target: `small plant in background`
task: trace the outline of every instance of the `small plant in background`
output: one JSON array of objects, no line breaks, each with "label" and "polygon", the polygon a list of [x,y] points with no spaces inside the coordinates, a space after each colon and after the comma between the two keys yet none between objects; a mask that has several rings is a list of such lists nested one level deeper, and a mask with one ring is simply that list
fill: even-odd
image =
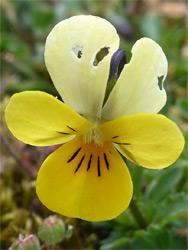
[{"label": "small plant in background", "polygon": [[9,249],[10,250],[39,250],[40,248],[40,244],[38,239],[36,235],[31,235],[25,236],[21,234],[20,234],[18,238],[12,245]]},{"label": "small plant in background", "polygon": [[38,231],[39,238],[47,244],[49,245],[53,245],[62,241],[65,235],[65,227],[64,223],[61,219],[56,216],[51,216],[46,219],[45,219],[39,228],[39,233]]},{"label": "small plant in background", "polygon": [[[35,235],[26,235],[20,234],[19,236],[9,249],[10,250],[32,250],[49,249],[53,249],[53,248],[56,243],[60,243],[63,239],[65,235],[65,225],[62,219],[61,219],[54,215],[55,216],[50,216],[44,220],[40,226],[38,231],[38,235],[40,239],[44,242],[44,244],[40,246],[40,243],[38,237]],[[71,226],[71,231],[73,227],[70,224],[67,231],[68,233],[68,238],[70,238],[70,231],[69,227]]]}]

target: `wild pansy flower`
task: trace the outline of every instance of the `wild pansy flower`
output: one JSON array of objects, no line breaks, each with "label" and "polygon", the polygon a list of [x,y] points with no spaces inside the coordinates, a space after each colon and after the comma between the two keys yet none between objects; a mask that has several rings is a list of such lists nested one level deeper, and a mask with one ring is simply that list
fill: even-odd
[{"label": "wild pansy flower", "polygon": [[[131,161],[140,166],[151,169],[161,169],[169,166],[178,158],[184,147],[184,139],[176,124],[164,116],[157,114],[166,103],[166,93],[163,87],[158,87],[158,77],[165,79],[167,72],[167,60],[160,46],[150,39],[144,38],[137,41],[133,47],[131,61],[127,64],[120,65],[123,59],[122,53],[119,49],[119,38],[114,27],[107,21],[98,17],[81,15],[72,17],[57,24],[47,38],[45,49],[45,62],[53,82],[65,103],[46,93],[39,91],[25,91],[12,96],[6,109],[6,121],[9,129],[18,139],[28,144],[36,146],[46,146],[60,144],[64,144],[53,152],[44,162],[38,174],[36,189],[39,198],[43,204],[51,210],[66,216],[79,218],[91,221],[99,221],[112,219],[125,210],[128,206],[132,197],[133,190],[131,178],[127,166],[118,151]],[[117,80],[105,103],[104,99],[108,81],[115,77]]]}]

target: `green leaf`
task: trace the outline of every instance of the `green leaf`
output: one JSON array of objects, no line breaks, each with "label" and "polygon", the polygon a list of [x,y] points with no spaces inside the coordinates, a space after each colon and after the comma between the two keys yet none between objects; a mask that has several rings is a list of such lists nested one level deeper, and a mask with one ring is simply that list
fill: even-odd
[{"label": "green leaf", "polygon": [[171,235],[168,231],[160,229],[158,226],[153,226],[149,229],[150,237],[153,241],[157,243],[157,247],[160,249],[172,249],[172,239]]},{"label": "green leaf", "polygon": [[28,91],[33,90],[44,91],[52,94],[59,97],[59,95],[58,93],[52,84],[44,81],[40,79],[36,79],[35,81],[30,80],[26,81],[20,81],[19,84],[15,84],[14,82],[10,83],[8,87],[7,86],[7,91],[12,94],[15,92]]},{"label": "green leaf", "polygon": [[[167,29],[166,28],[166,32],[163,32],[162,38],[160,44],[163,49],[165,54],[167,57],[169,62],[174,64],[175,62],[177,68],[179,65],[182,59],[183,58],[179,56],[181,55],[180,50],[184,42],[187,35],[187,29],[186,25],[182,25],[178,26],[179,25],[174,25]],[[175,68],[173,71],[176,70]],[[170,42],[170,47],[169,45]]]},{"label": "green leaf", "polygon": [[141,19],[139,23],[139,27],[143,35],[152,39],[158,42],[160,41],[162,31],[161,20],[159,15],[155,13],[151,13],[147,15],[146,15]]},{"label": "green leaf", "polygon": [[177,104],[180,110],[185,117],[187,117],[188,113],[188,100],[186,99],[182,99],[178,101]]},{"label": "green leaf", "polygon": [[133,249],[172,249],[172,237],[168,231],[161,229],[157,226],[156,225],[152,225],[148,230],[149,231],[142,231],[144,230],[137,231],[134,235],[133,241],[132,241],[131,245]]},{"label": "green leaf", "polygon": [[168,224],[176,219],[177,219],[183,216],[186,216],[188,211],[188,195],[183,194],[185,193],[179,193],[181,194],[177,194],[172,197],[168,197],[168,199],[164,202],[163,203],[158,205],[158,207],[156,211],[156,215],[154,216],[153,221],[155,223],[157,223],[162,227],[166,226]]},{"label": "green leaf", "polygon": [[32,17],[34,21],[36,27],[39,28],[44,29],[49,25],[53,23],[54,17],[54,12],[52,8],[51,8],[47,3],[43,5],[43,8],[39,8],[34,4],[33,8],[32,9]]},{"label": "green leaf", "polygon": [[183,173],[183,168],[179,166],[171,166],[170,168],[160,171],[158,175],[151,183],[148,187],[146,191],[146,197],[151,198],[155,202],[157,202],[163,199],[174,187],[179,181],[180,180]]},{"label": "green leaf", "polygon": [[172,246],[173,244],[173,249],[187,249],[187,241],[186,237],[179,237],[175,236],[173,237],[173,241]]},{"label": "green leaf", "polygon": [[121,227],[124,230],[126,224],[126,227],[130,229],[134,228],[138,228],[137,222],[136,221],[134,217],[129,208],[126,210],[117,217],[111,221],[115,223],[118,225],[113,225],[113,228]]},{"label": "green leaf", "polygon": [[152,240],[147,237],[143,237],[145,238],[138,238],[134,239],[131,245],[132,247],[132,249],[157,249],[157,247],[156,243],[152,241]]},{"label": "green leaf", "polygon": [[30,49],[27,44],[18,37],[17,36],[10,33],[5,32],[2,34],[1,43],[1,50],[9,53],[15,57],[26,62],[31,55],[31,53]]},{"label": "green leaf", "polygon": [[27,64],[21,60],[19,60],[17,59],[13,65],[15,70],[16,71],[20,74],[21,74],[27,77],[34,78],[36,77],[36,73],[35,71],[29,63]]},{"label": "green leaf", "polygon": [[107,243],[103,245],[102,245],[100,249],[102,250],[109,249],[125,249],[125,248],[127,245],[131,240],[130,238],[123,237],[121,238],[120,238],[116,240],[111,243]]}]

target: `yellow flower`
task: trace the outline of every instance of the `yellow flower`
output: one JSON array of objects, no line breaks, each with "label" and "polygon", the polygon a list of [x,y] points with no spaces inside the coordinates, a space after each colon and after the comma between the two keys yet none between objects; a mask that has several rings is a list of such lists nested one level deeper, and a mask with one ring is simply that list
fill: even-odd
[{"label": "yellow flower", "polygon": [[[161,169],[170,165],[178,158],[184,147],[184,139],[176,124],[164,116],[157,114],[166,103],[166,93],[164,88],[160,89],[158,85],[158,77],[165,79],[167,72],[167,60],[160,46],[150,39],[144,38],[137,41],[132,50],[131,62],[125,65],[116,83],[103,107],[103,103],[109,74],[112,55],[116,52],[119,46],[119,38],[114,27],[107,21],[101,18],[92,16],[75,16],[57,24],[47,38],[45,50],[45,62],[53,82],[65,103],[46,93],[38,91],[27,91],[13,95],[10,100],[5,113],[7,125],[11,132],[20,140],[28,144],[38,146],[46,146],[65,143],[48,157],[43,163],[38,175],[36,188],[38,196],[42,203],[52,211],[71,217],[92,221],[108,220],[117,216],[127,208],[132,197],[133,190],[131,178],[126,165],[117,150],[131,161],[146,168],[155,169]],[[100,51],[106,52],[101,61],[98,57]]]}]

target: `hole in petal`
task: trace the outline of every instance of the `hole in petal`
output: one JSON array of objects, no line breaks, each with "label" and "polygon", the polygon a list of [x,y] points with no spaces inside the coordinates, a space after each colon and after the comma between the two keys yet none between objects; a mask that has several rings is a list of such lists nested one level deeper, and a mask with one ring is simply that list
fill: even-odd
[{"label": "hole in petal", "polygon": [[72,48],[72,50],[71,50],[77,57],[78,58],[80,59],[81,58],[83,53],[82,52],[83,48],[78,46],[74,46],[76,47]]},{"label": "hole in petal", "polygon": [[109,47],[105,47],[103,48],[97,53],[93,63],[94,66],[98,66],[98,65],[100,62],[101,61],[105,58],[104,57],[108,55],[109,51]]},{"label": "hole in petal", "polygon": [[164,76],[160,76],[159,78],[158,76],[158,85],[160,90],[164,89],[163,88],[163,80]]}]

